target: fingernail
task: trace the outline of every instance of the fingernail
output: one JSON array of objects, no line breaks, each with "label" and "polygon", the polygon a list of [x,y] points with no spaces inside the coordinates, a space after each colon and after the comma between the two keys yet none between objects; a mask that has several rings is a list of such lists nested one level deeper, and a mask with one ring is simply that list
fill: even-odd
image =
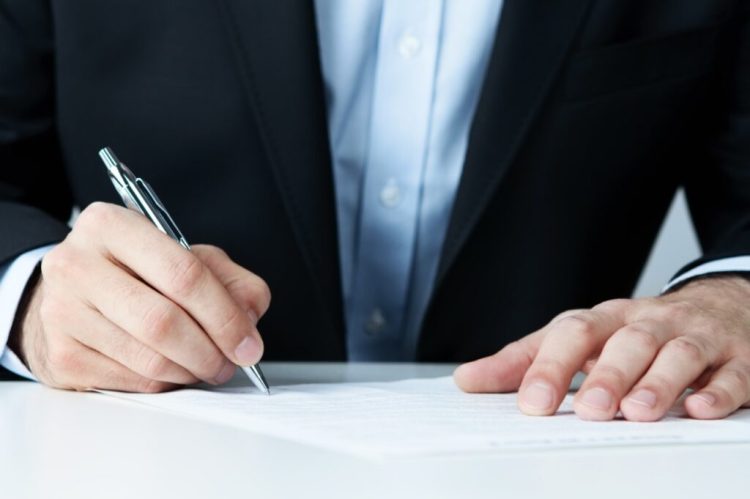
[{"label": "fingernail", "polygon": [[656,396],[652,391],[643,389],[636,392],[627,399],[632,402],[645,407],[650,408],[654,408],[657,400]]},{"label": "fingernail", "polygon": [[614,400],[607,390],[597,387],[589,390],[584,393],[580,400],[581,403],[595,409],[604,411],[610,409]]},{"label": "fingernail", "polygon": [[235,350],[235,354],[237,361],[240,365],[247,366],[255,363],[259,355],[260,347],[257,341],[252,337],[248,336],[241,341]]},{"label": "fingernail", "polygon": [[233,363],[227,362],[215,379],[217,384],[223,384],[230,380],[234,375],[236,367]]},{"label": "fingernail", "polygon": [[545,383],[537,382],[528,386],[522,395],[522,400],[523,404],[530,408],[541,410],[546,410],[550,409],[553,403],[553,391],[551,386]]},{"label": "fingernail", "polygon": [[700,393],[693,395],[696,396],[694,397],[699,399],[707,405],[709,406],[713,406],[716,402],[716,397],[713,395],[709,393]]},{"label": "fingernail", "polygon": [[234,350],[234,354],[237,359],[237,363],[243,366],[248,366],[255,363],[259,356],[260,346],[253,336],[246,336]]}]

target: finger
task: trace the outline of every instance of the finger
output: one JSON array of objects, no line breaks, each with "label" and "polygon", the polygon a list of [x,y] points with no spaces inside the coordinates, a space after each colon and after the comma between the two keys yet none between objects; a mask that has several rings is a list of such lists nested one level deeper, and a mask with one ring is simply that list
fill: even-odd
[{"label": "finger", "polygon": [[535,357],[543,337],[540,330],[509,344],[493,355],[459,366],[454,372],[454,380],[459,388],[469,393],[489,393],[508,392],[517,390],[524,375]]},{"label": "finger", "polygon": [[454,373],[454,380],[459,387],[466,392],[477,393],[507,392],[517,390],[520,385],[524,375],[536,356],[540,345],[550,325],[555,323],[564,318],[585,311],[581,310],[568,310],[559,314],[551,320],[547,326],[507,345],[495,354],[459,366]]},{"label": "finger", "polygon": [[684,392],[717,358],[717,353],[708,342],[697,336],[680,336],[664,344],[651,366],[636,385],[620,403],[620,408],[625,418],[634,421],[655,421],[662,418]]},{"label": "finger", "polygon": [[[169,383],[183,385],[197,383],[198,379],[186,369],[139,341],[105,318],[99,312],[84,305],[70,304],[68,317],[74,320],[72,324],[57,324],[60,328],[68,331],[71,336],[87,347],[98,352],[146,378]],[[234,373],[233,367],[222,379],[216,380],[220,383],[227,381]]]},{"label": "finger", "polygon": [[259,277],[231,260],[227,254],[219,248],[207,245],[193,245],[192,250],[211,271],[225,288],[236,302],[250,313],[253,324],[257,323],[259,318],[263,316],[269,308],[271,300],[271,293],[266,283]]},{"label": "finger", "polygon": [[585,362],[581,368],[580,371],[587,375],[593,370],[600,357],[596,356],[585,361]]},{"label": "finger", "polygon": [[237,364],[247,366],[258,362],[262,355],[263,343],[249,316],[232,298],[225,288],[199,258],[159,231],[143,217],[134,212],[103,204],[96,204],[86,210],[88,217],[77,222],[84,224],[83,230],[98,243],[99,250],[134,272],[152,287],[181,307],[194,319],[226,356]]},{"label": "finger", "polygon": [[710,367],[699,376],[694,382],[689,385],[689,388],[694,391],[698,391],[705,387],[708,383],[717,370],[716,367]]},{"label": "finger", "polygon": [[574,410],[581,418],[589,420],[611,420],[616,414],[621,400],[648,369],[661,347],[675,335],[662,323],[644,320],[629,324],[619,329],[606,343],[601,354],[574,399]]},{"label": "finger", "polygon": [[685,408],[691,417],[699,419],[716,419],[725,417],[744,405],[750,405],[750,363],[734,358],[714,372],[706,386],[697,392],[687,397],[685,401]]},{"label": "finger", "polygon": [[588,359],[597,353],[608,337],[622,325],[619,317],[591,310],[567,316],[547,326],[548,330],[536,357],[523,379],[519,392],[519,408],[525,413],[531,415],[550,415],[556,411],[569,387],[573,377]]},{"label": "finger", "polygon": [[[191,317],[178,306],[122,269],[108,261],[94,257],[86,259],[66,254],[60,246],[45,256],[43,263],[48,273],[58,277],[47,281],[51,295],[74,293],[114,324],[157,352],[181,366],[198,378],[209,383],[218,383],[224,373],[231,368],[231,364]],[[77,286],[71,290],[68,283],[77,281]]]},{"label": "finger", "polygon": [[83,391],[95,389],[114,390],[131,392],[150,393],[160,392],[176,388],[178,385],[151,379],[141,376],[100,353],[90,349],[70,337],[57,342],[49,347],[47,362],[47,370],[55,373],[54,380],[50,385],[59,388]]}]

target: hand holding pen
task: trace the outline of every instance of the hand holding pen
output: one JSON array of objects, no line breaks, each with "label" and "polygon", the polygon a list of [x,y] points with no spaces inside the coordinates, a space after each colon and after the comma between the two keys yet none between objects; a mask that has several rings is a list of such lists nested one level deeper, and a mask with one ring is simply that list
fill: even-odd
[{"label": "hand holding pen", "polygon": [[[159,223],[176,226],[151,190],[118,162],[110,152],[107,165],[111,175],[110,161],[146,195],[139,202],[150,197],[159,213],[155,219],[113,204],[95,203],[84,209],[67,238],[43,257],[40,276],[27,294],[28,300],[19,310],[19,318],[11,334],[11,348],[20,355],[37,379],[53,387],[82,390],[95,388],[139,392],[158,392],[201,381],[219,385],[231,379],[238,365],[245,367],[255,366],[263,354],[263,343],[256,327],[257,320],[266,312],[270,302],[270,292],[264,281],[235,263],[221,249],[196,244],[189,252],[187,243],[160,227]],[[267,387],[258,368],[248,372],[262,390]]]},{"label": "hand holding pen", "polygon": [[[110,148],[104,148],[98,153],[107,169],[111,182],[127,207],[142,214],[147,218],[161,231],[190,252],[191,247],[162,202],[148,183],[141,178],[136,177],[124,164],[120,162]],[[252,357],[256,340],[251,337],[241,338],[234,351],[227,356],[243,368],[248,376],[255,386],[266,394],[270,394],[269,388],[262,372],[258,365],[246,365]],[[252,322],[256,324],[259,316],[248,309]],[[224,284],[229,287],[234,282],[230,280]],[[223,269],[218,268],[219,275]],[[214,247],[214,251],[221,251]]]}]

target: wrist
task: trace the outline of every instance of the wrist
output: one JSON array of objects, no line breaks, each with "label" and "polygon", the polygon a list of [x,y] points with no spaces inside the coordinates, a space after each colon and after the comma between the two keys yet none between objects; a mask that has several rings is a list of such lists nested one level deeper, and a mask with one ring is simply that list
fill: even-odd
[{"label": "wrist", "polygon": [[748,305],[750,305],[750,281],[746,274],[736,273],[726,273],[724,274],[713,274],[691,280],[678,288],[662,296],[667,301],[687,301],[706,309],[734,309],[737,317],[747,316]]},{"label": "wrist", "polygon": [[23,363],[29,369],[29,364],[27,357],[28,348],[25,346],[27,334],[26,333],[35,328],[39,327],[40,323],[38,316],[34,311],[38,308],[33,305],[38,299],[39,291],[41,280],[41,265],[38,264],[27,282],[17,308],[13,324],[10,331],[7,345]]},{"label": "wrist", "polygon": [[720,273],[708,274],[696,277],[686,282],[681,286],[675,288],[674,292],[677,293],[684,291],[690,291],[698,289],[706,289],[727,288],[742,291],[750,290],[750,274],[743,272],[728,272]]}]

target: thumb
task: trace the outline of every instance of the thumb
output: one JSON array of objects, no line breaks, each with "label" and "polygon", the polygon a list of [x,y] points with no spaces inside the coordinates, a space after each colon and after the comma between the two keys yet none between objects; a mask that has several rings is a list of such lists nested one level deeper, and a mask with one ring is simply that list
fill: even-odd
[{"label": "thumb", "polygon": [[464,392],[475,393],[512,392],[518,389],[525,374],[536,356],[543,338],[542,331],[538,331],[519,340],[509,344],[495,354],[459,366],[454,372],[454,381]]}]

